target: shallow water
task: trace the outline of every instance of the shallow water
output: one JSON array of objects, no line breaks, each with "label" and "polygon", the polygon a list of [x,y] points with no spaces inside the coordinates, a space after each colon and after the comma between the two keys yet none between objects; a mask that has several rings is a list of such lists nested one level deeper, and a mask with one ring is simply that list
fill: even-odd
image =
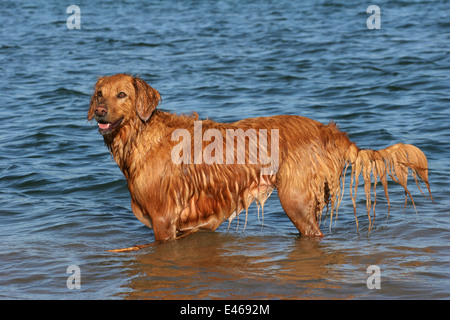
[{"label": "shallow water", "polygon": [[[0,126],[0,299],[436,299],[450,299],[449,254],[449,182],[450,134],[448,122],[450,75],[448,1],[409,1],[381,2],[381,30],[368,30],[366,6],[354,1],[220,1],[156,1],[149,4],[138,1],[78,1],[81,12],[81,29],[67,29],[67,5],[56,1],[4,1],[0,13],[0,85],[1,91]],[[429,159],[429,176],[435,204],[411,185],[418,212],[409,204],[404,212],[404,196],[400,187],[390,184],[391,211],[388,219],[384,196],[379,197],[375,225],[368,237],[364,196],[358,196],[359,233],[356,228],[350,196],[346,192],[337,220],[323,217],[321,229],[326,236],[320,240],[301,237],[283,212],[275,194],[266,203],[263,223],[253,204],[245,232],[243,216],[213,233],[199,233],[178,241],[127,253],[110,253],[106,250],[151,242],[154,234],[133,216],[125,180],[106,149],[95,125],[86,122],[88,103],[97,76],[120,72],[138,74],[160,92],[163,98],[162,109],[180,113],[198,112],[200,116],[226,122],[248,117],[298,113],[325,123],[334,119],[359,147],[376,149],[400,142],[414,144],[423,150]],[[82,288],[69,290],[66,284],[70,264],[80,266]],[[380,267],[381,289],[367,289],[367,268],[372,265]]]}]

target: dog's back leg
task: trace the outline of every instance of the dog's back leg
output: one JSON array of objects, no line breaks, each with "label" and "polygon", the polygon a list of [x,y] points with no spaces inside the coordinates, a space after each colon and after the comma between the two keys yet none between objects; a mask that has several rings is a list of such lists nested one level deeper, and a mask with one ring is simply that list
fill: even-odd
[{"label": "dog's back leg", "polygon": [[311,199],[308,199],[307,195],[303,193],[297,188],[288,184],[282,184],[278,186],[278,195],[282,206],[287,215],[303,236],[316,236],[320,237],[324,235],[320,231],[316,215],[316,207]]}]

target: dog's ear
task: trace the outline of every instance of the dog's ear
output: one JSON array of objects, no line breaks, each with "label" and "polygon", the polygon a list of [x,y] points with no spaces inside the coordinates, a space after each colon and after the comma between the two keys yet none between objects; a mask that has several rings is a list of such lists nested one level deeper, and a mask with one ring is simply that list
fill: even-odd
[{"label": "dog's ear", "polygon": [[139,117],[142,121],[147,122],[150,118],[158,105],[160,103],[161,99],[159,92],[150,86],[143,80],[135,76],[134,81],[134,85],[136,93],[136,98],[135,105],[137,113]]},{"label": "dog's ear", "polygon": [[89,122],[94,116],[95,104],[97,96],[97,88],[104,78],[105,77],[98,77],[98,79],[96,83],[93,88],[93,93],[90,100],[90,104],[88,112],[87,119]]}]

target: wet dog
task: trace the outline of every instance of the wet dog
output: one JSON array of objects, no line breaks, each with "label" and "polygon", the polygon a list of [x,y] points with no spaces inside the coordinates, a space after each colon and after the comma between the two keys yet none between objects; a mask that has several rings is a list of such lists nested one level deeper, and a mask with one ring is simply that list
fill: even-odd
[{"label": "wet dog", "polygon": [[399,143],[381,150],[360,150],[334,123],[324,124],[305,117],[286,115],[245,119],[232,123],[218,123],[211,120],[200,121],[197,115],[177,115],[156,109],[161,99],[160,94],[140,78],[124,74],[98,78],[88,113],[88,120],[95,119],[106,145],[125,176],[130,194],[132,211],[141,222],[153,229],[156,241],[168,241],[198,230],[214,230],[226,220],[230,221],[255,201],[262,207],[272,191],[276,188],[283,210],[302,235],[320,237],[319,221],[324,207],[331,208],[331,217],[337,213],[343,193],[346,169],[351,166],[350,192],[356,214],[355,200],[359,176],[363,175],[368,217],[371,218],[372,203],[371,192],[372,181],[382,183],[388,203],[387,176],[401,185],[415,204],[407,187],[407,180],[409,171],[418,183],[418,178],[423,180],[429,191],[427,159],[421,150],[414,146]]}]

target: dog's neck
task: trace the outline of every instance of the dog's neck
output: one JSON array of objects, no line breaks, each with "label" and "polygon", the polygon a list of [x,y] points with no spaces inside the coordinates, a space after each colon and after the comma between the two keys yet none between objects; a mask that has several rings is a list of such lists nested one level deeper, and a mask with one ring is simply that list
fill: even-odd
[{"label": "dog's neck", "polygon": [[[125,176],[126,177],[132,176],[136,166],[140,164],[140,159],[148,158],[144,157],[156,144],[160,142],[166,130],[166,126],[160,118],[165,116],[164,112],[158,110],[158,111],[154,113],[147,123],[142,122],[138,117],[135,121],[128,121],[116,132],[112,134],[104,136],[104,141],[114,159]],[[141,139],[145,134],[144,139]],[[147,137],[153,137],[150,139]]]}]

